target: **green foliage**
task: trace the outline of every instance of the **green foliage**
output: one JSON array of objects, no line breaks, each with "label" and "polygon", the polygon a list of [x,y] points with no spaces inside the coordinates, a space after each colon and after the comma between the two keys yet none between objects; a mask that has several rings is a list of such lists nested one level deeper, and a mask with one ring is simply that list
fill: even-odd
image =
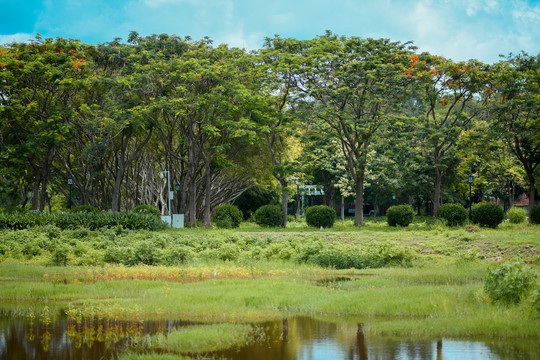
[{"label": "green foliage", "polygon": [[145,214],[154,216],[158,217],[162,216],[160,211],[157,207],[150,205],[144,204],[140,204],[142,205],[138,205],[131,209],[131,213],[132,212],[140,214]]},{"label": "green foliage", "polygon": [[255,221],[257,224],[263,227],[278,227],[282,225],[283,217],[283,213],[280,205],[265,205],[256,210],[254,215]]},{"label": "green foliage", "polygon": [[446,220],[448,226],[454,226],[463,225],[467,218],[467,212],[465,208],[460,204],[444,204],[437,210],[437,216],[438,218]]},{"label": "green foliage", "polygon": [[492,301],[507,304],[517,304],[523,299],[532,288],[534,284],[537,275],[535,271],[528,266],[519,261],[515,261],[508,263],[502,264],[489,273],[484,283],[484,289]]},{"label": "green foliage", "polygon": [[76,212],[91,213],[95,213],[100,212],[98,208],[94,206],[90,205],[79,205],[71,208],[70,212]]},{"label": "green foliage", "polygon": [[522,223],[526,220],[527,216],[527,212],[524,209],[516,207],[513,207],[507,211],[506,216],[506,217],[511,223],[516,224]]},{"label": "green foliage", "polygon": [[540,224],[540,206],[536,206],[532,208],[531,213],[531,222],[535,224]]},{"label": "green foliage", "polygon": [[70,250],[70,247],[64,244],[60,244],[58,245],[57,245],[51,256],[52,264],[57,265],[63,265],[65,266],[67,261]]},{"label": "green foliage", "polygon": [[310,206],[306,211],[306,223],[310,226],[318,228],[321,227],[325,228],[329,228],[333,227],[336,216],[336,210],[324,205]]},{"label": "green foliage", "polygon": [[405,227],[409,225],[413,221],[414,217],[414,211],[410,205],[397,205],[395,206],[391,206],[387,211],[387,219],[388,225],[393,226],[401,226]]},{"label": "green foliage", "polygon": [[238,228],[243,218],[243,214],[238,208],[238,207],[233,205],[227,204],[216,207],[214,215],[214,221],[219,228]]},{"label": "green foliage", "polygon": [[11,229],[15,230],[29,228],[36,226],[48,225],[52,225],[62,229],[66,229],[87,228],[92,230],[100,228],[109,228],[121,226],[127,229],[136,229],[159,230],[164,228],[164,225],[159,218],[152,215],[141,214],[129,212],[125,213],[103,212],[94,213],[90,212],[76,212],[52,214],[27,212],[29,213],[0,213],[0,229]]},{"label": "green foliage", "polygon": [[356,246],[344,245],[329,245],[321,243],[313,242],[306,244],[299,249],[298,261],[312,263],[324,267],[329,267],[337,269],[347,269],[354,268],[358,269],[371,268],[378,268],[386,266],[409,266],[414,256],[405,248],[390,242],[383,242],[372,244],[364,249],[360,249]]},{"label": "green foliage", "polygon": [[276,191],[264,191],[260,189],[254,188],[256,189],[250,189],[246,191],[234,201],[234,205],[236,205],[242,212],[244,216],[244,219],[248,219],[255,213],[257,209],[264,205],[278,205],[280,200],[279,195]]},{"label": "green foliage", "polygon": [[503,209],[499,206],[495,204],[481,203],[473,206],[472,211],[472,219],[473,223],[478,224],[486,227],[495,228],[502,222],[504,218],[504,214]]}]

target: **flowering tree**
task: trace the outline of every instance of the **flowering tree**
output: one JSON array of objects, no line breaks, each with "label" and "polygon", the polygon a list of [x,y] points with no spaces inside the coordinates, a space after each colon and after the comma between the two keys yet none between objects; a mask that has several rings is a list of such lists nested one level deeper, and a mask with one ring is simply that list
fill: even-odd
[{"label": "flowering tree", "polygon": [[442,177],[445,169],[443,160],[450,151],[455,148],[462,131],[468,127],[473,119],[485,113],[485,104],[490,94],[489,82],[490,74],[487,66],[477,61],[455,63],[442,57],[434,56],[427,53],[419,54],[413,54],[408,57],[408,69],[403,73],[408,77],[416,80],[417,89],[425,109],[423,115],[419,116],[417,125],[418,141],[431,159],[434,170],[433,205],[433,212],[435,217],[441,202],[441,189]]}]

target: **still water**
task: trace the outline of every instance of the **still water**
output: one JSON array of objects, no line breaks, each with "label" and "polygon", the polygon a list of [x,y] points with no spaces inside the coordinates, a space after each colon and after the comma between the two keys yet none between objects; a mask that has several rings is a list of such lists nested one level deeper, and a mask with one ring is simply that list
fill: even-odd
[{"label": "still water", "polygon": [[[467,341],[450,339],[412,340],[365,335],[361,324],[343,324],[328,322],[302,317],[296,317],[279,321],[253,324],[253,339],[249,344],[239,348],[207,355],[217,358],[246,360],[251,359],[288,359],[292,360],[325,359],[377,360],[396,359],[410,360],[439,359],[449,360],[466,359],[540,359],[540,345],[538,339],[503,341],[492,340],[486,341],[473,340]],[[185,322],[167,320],[155,321],[123,321],[107,320],[75,323],[66,319],[55,320],[49,323],[24,319],[9,319],[5,318],[0,320],[0,359],[114,359],[116,355],[130,348],[143,336],[161,333],[166,334],[182,327],[193,325]]]}]

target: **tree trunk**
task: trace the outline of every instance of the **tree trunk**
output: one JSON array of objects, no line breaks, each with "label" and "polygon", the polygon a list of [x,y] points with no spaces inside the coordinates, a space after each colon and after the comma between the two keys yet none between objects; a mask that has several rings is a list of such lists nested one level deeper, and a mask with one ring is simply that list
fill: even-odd
[{"label": "tree trunk", "polygon": [[345,199],[343,195],[341,195],[341,199],[340,212],[341,220],[344,221],[345,219]]},{"label": "tree trunk", "polygon": [[32,209],[33,211],[37,211],[39,207],[39,192],[41,180],[41,175],[37,174],[33,185],[32,196]]},{"label": "tree trunk", "polygon": [[111,210],[114,212],[119,212],[120,210],[121,194],[121,187],[124,175],[125,170],[121,163],[119,166],[116,172],[115,183],[113,188],[112,201]]},{"label": "tree trunk", "polygon": [[375,223],[377,222],[377,218],[376,217],[379,210],[378,201],[378,194],[376,191],[375,195],[374,204],[374,211],[373,222]]},{"label": "tree trunk", "polygon": [[211,171],[210,162],[208,158],[205,162],[206,162],[205,166],[206,186],[205,200],[204,217],[204,226],[207,227],[211,227],[211,197],[212,199],[211,192],[212,181],[211,176]]},{"label": "tree trunk", "polygon": [[534,207],[536,202],[535,197],[535,179],[533,174],[532,173],[529,177],[530,188],[529,195],[529,223],[533,224],[532,223],[531,213],[533,208]]},{"label": "tree trunk", "polygon": [[364,172],[362,168],[359,172],[355,183],[356,197],[355,204],[356,202],[355,217],[355,223],[354,221],[355,226],[364,226],[363,216],[364,194],[363,195],[364,187]]},{"label": "tree trunk", "polygon": [[435,181],[434,185],[433,206],[433,217],[436,218],[437,211],[440,206],[441,189],[442,177],[442,173],[441,169],[437,166],[435,168]]},{"label": "tree trunk", "polygon": [[196,226],[197,202],[196,172],[195,153],[195,145],[194,140],[190,139],[188,147],[188,165],[189,187],[188,197],[189,199],[188,203],[189,215],[189,221],[191,226],[194,227]]},{"label": "tree trunk", "polygon": [[285,228],[287,227],[287,213],[288,197],[288,193],[287,182],[283,179],[282,186],[282,206],[283,216],[282,227]]}]

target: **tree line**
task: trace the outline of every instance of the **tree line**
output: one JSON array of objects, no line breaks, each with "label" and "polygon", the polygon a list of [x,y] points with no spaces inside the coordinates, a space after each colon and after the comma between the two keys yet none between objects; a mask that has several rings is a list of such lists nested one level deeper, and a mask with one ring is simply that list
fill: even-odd
[{"label": "tree line", "polygon": [[[215,206],[232,202],[252,187],[275,187],[281,192],[285,227],[291,198],[297,198],[300,184],[323,184],[328,204],[334,207],[337,196],[354,196],[357,209],[362,209],[366,193],[376,208],[391,197],[432,204],[434,215],[442,201],[462,202],[468,198],[467,175],[473,175],[475,198],[487,200],[494,197],[509,199],[513,187],[527,189],[531,205],[535,203],[540,157],[540,55],[513,54],[492,65],[473,60],[457,63],[436,55],[416,52],[412,44],[379,39],[338,36],[330,32],[307,41],[276,36],[267,39],[262,49],[249,52],[222,44],[215,47],[210,39],[195,40],[166,34],[143,37],[132,31],[124,43],[118,38],[105,44],[89,45],[74,39],[42,39],[39,35],[28,43],[11,43],[0,48],[0,195],[3,203],[44,211],[56,193],[68,198],[70,191],[66,178],[73,178],[74,205],[90,204],[104,210],[123,211],[140,204],[151,204],[168,213],[168,188],[181,185],[171,207],[179,209],[193,226],[199,218],[208,226]],[[355,225],[363,225],[363,211],[355,211]],[[162,171],[169,171],[171,185],[159,178]]]}]

